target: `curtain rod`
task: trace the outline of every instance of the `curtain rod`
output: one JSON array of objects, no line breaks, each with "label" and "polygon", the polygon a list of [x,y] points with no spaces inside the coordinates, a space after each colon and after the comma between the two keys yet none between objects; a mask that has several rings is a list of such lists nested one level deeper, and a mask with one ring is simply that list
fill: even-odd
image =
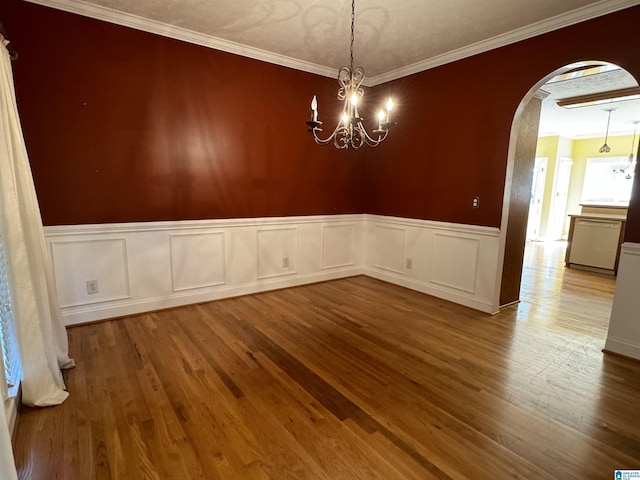
[{"label": "curtain rod", "polygon": [[[18,54],[11,43],[8,43],[5,45],[9,53],[10,59],[13,61],[17,60],[18,56]],[[5,40],[9,41],[8,36],[2,22],[0,22],[0,34]]]}]

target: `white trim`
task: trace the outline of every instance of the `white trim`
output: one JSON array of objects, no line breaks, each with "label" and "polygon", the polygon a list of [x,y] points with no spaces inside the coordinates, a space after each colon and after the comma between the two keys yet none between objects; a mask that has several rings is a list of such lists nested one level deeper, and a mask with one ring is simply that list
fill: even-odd
[{"label": "white trim", "polygon": [[[321,248],[321,266],[322,270],[327,270],[345,267],[349,267],[354,265],[353,254],[356,246],[355,244],[355,224],[351,223],[342,223],[344,224],[328,225],[322,225]],[[326,244],[326,234],[329,228],[344,228],[349,226],[351,230],[350,234],[351,238],[351,255],[349,261],[345,263],[327,265],[326,260],[326,254],[325,250]]]},{"label": "white trim", "polygon": [[640,359],[640,343],[631,342],[618,338],[614,338],[609,336],[606,340],[606,342],[603,350],[607,353],[612,353],[635,359]]},{"label": "white trim", "polygon": [[498,237],[500,232],[498,228],[494,227],[479,226],[466,224],[461,224],[408,218],[387,216],[371,214],[365,214],[363,219],[376,223],[395,224],[405,226],[411,226],[438,230],[451,231],[459,233],[468,233],[476,235],[480,235],[494,237]]},{"label": "white trim", "polygon": [[[258,228],[256,231],[256,244],[257,248],[256,253],[256,265],[257,279],[261,280],[298,274],[298,269],[297,269],[299,250],[298,244],[299,238],[299,228],[295,227],[284,227],[272,226],[274,227]],[[288,261],[293,263],[295,267],[291,267],[291,263],[286,267],[283,265],[280,271],[268,273],[261,273],[262,270],[261,265],[269,262],[261,257],[260,240],[262,234],[274,232],[288,232],[294,232],[295,249],[292,253],[296,253],[293,259],[290,254]]]},{"label": "white trim", "polygon": [[[29,2],[61,10],[163,36],[266,62],[331,78],[337,78],[337,69],[320,65],[208,35],[104,7],[87,3],[80,0],[24,0]],[[640,0],[603,0],[603,1],[573,10],[539,22],[460,48],[366,79],[365,86],[374,86],[443,65],[520,41],[640,4]]]},{"label": "white trim", "polygon": [[[60,242],[67,244],[105,240],[126,240],[128,277],[125,281],[131,298],[100,298],[98,302],[64,306],[62,310],[67,325],[82,323],[282,288],[364,274],[410,288],[490,313],[497,311],[490,306],[494,287],[482,279],[494,278],[499,232],[497,228],[363,214],[208,220],[163,222],[144,222],[120,224],[45,226],[45,236],[49,245]],[[181,290],[175,288],[171,270],[171,236],[191,235],[200,233],[224,234],[225,283]],[[433,252],[424,243],[440,233],[454,237],[478,240],[477,267],[472,272],[453,257],[451,261],[454,283],[447,287],[430,281]],[[352,235],[350,246],[352,264],[325,266],[323,256],[323,237],[328,227],[351,227]],[[265,244],[266,251],[259,253],[260,233],[288,230],[296,238],[294,251],[290,252],[290,267],[260,273],[260,258],[264,253],[263,261],[272,261],[282,255],[277,244]],[[386,272],[371,264],[371,260],[379,257],[380,252],[396,260],[409,254],[413,259],[413,268]],[[376,227],[403,231],[403,240],[398,243],[376,245]],[[58,291],[75,292],[79,298],[84,298],[83,286],[77,285],[69,277]],[[461,291],[455,284],[467,285],[473,280],[477,290],[473,292]],[[97,257],[86,261],[99,263],[101,259]]]},{"label": "white trim", "polygon": [[11,391],[4,399],[4,406],[7,423],[9,430],[10,436],[13,436],[15,430],[17,417],[18,408],[21,401],[20,394],[19,382],[16,386],[12,387]]},{"label": "white trim", "polygon": [[[226,284],[225,253],[225,232],[212,231],[210,232],[193,232],[169,234],[169,258],[171,267],[170,271],[172,290],[174,293],[188,290],[198,290],[203,288],[219,286],[220,285]],[[216,236],[221,237],[221,256],[222,260],[221,265],[221,274],[222,280],[205,283],[201,283],[179,287],[177,286],[176,271],[176,262],[175,253],[176,247],[173,239],[179,238],[194,237],[197,236]]]},{"label": "white trim", "polygon": [[443,238],[460,239],[470,242],[474,242],[474,248],[473,252],[474,256],[473,269],[473,277],[470,287],[452,283],[445,280],[439,279],[434,275],[434,269],[431,270],[430,282],[436,284],[463,292],[474,294],[476,293],[476,283],[479,255],[479,241],[477,238],[462,236],[456,234],[437,232],[434,235],[433,256],[437,255],[435,240],[439,237]]},{"label": "white trim", "polygon": [[[402,233],[402,249],[400,253],[401,261],[401,267],[397,269],[391,266],[385,265],[375,260],[371,263],[371,266],[380,269],[400,274],[404,273],[406,257],[406,228],[401,228],[394,226],[393,227],[382,224],[376,222],[374,228],[379,231],[382,230],[394,230]],[[380,250],[378,248],[378,253]],[[375,236],[378,238],[378,235]]]},{"label": "white trim", "polygon": [[324,66],[231,41],[153,20],[101,6],[87,3],[80,0],[24,0],[29,2],[88,17],[150,33],[206,47],[281,66],[337,79],[338,69]]},{"label": "white trim", "polygon": [[110,305],[92,306],[85,308],[64,309],[63,314],[67,326],[91,322],[97,320],[117,318],[124,316],[211,301],[291,287],[360,275],[364,273],[361,268],[352,268],[344,270],[292,276],[284,279],[280,277],[262,280],[258,283],[251,283],[242,285],[226,286],[211,291],[195,292],[181,292],[171,296],[129,301]]},{"label": "white trim", "polygon": [[573,10],[494,37],[432,57],[398,69],[369,78],[370,85],[374,86],[434,68],[524,40],[621,10],[640,4],[640,0],[603,0],[603,1]]},{"label": "white trim", "polygon": [[[366,214],[365,219],[365,237],[363,244],[366,255],[364,266],[364,274],[378,279],[409,288],[491,314],[496,314],[499,310],[494,301],[495,291],[499,286],[499,277],[495,271],[499,256],[499,249],[501,234],[499,228],[469,225]],[[440,235],[461,239],[477,241],[477,250],[476,265],[470,270],[456,258],[452,256],[451,271],[454,276],[454,282],[433,282],[434,257],[442,252],[434,252],[433,240]],[[405,240],[403,245],[378,245],[376,227],[393,225],[403,227]],[[404,269],[400,271],[376,265],[380,247],[387,250],[383,253],[390,255],[402,253],[404,260],[408,257],[412,258],[412,269]],[[466,282],[474,285],[474,292],[459,287]],[[497,279],[494,283],[486,280]],[[389,248],[397,250],[389,252]]]},{"label": "white trim", "polygon": [[391,273],[389,270],[384,271],[368,269],[364,273],[368,276],[390,283],[408,288],[446,300],[461,305],[492,315],[497,313],[493,308],[491,300],[479,299],[470,294],[458,293],[442,288],[438,288],[436,285],[405,277],[401,275]]},{"label": "white trim", "polygon": [[627,242],[623,244],[620,256],[617,280],[608,332],[604,350],[640,360],[640,329],[638,329],[638,312],[640,308],[640,299],[637,294],[636,286],[640,278],[640,244]]},{"label": "white trim", "polygon": [[621,251],[623,254],[634,255],[640,255],[640,244],[638,243],[624,242],[621,247]]},{"label": "white trim", "polygon": [[342,215],[325,215],[303,216],[243,218],[172,221],[137,222],[121,223],[44,226],[45,237],[59,236],[98,235],[116,233],[138,233],[147,232],[192,230],[233,228],[258,226],[271,227],[277,225],[288,225],[311,224],[333,223],[337,221],[346,222],[362,221],[363,214],[346,214]]},{"label": "white trim", "polygon": [[[63,308],[71,307],[129,299],[131,296],[129,268],[129,264],[127,254],[127,239],[119,237],[111,237],[107,238],[90,238],[74,239],[56,240],[50,242],[50,254],[54,267],[54,277],[57,283],[61,281],[55,268],[56,260],[56,246],[61,245],[66,245],[94,243],[94,244],[111,242],[119,244],[121,251],[121,256],[123,272],[123,293],[119,295],[106,296],[102,295],[94,299],[89,299],[85,298],[71,302],[64,302],[60,301],[60,307]],[[60,296],[60,288],[58,292]]]}]

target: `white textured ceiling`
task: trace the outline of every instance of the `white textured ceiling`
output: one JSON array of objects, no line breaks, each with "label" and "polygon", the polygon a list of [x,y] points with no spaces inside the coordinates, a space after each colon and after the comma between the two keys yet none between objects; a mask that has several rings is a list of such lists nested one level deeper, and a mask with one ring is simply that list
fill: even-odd
[{"label": "white textured ceiling", "polygon": [[541,88],[550,95],[542,103],[539,136],[560,135],[571,138],[580,138],[604,136],[607,124],[608,113],[604,109],[615,108],[611,115],[609,130],[610,135],[628,134],[633,132],[634,126],[631,122],[640,120],[640,100],[630,100],[597,105],[585,106],[569,109],[557,106],[556,100],[578,96],[639,86],[634,77],[624,70],[620,69],[584,77],[549,83]]},{"label": "white textured ceiling", "polygon": [[[372,85],[441,64],[637,4],[638,0],[356,0],[355,64],[363,67]],[[348,63],[348,53],[351,0],[28,0],[38,3],[238,53],[322,74],[333,76],[339,67]]]},{"label": "white textured ceiling", "polygon": [[[335,78],[339,67],[349,62],[351,0],[26,0],[36,3],[238,54]],[[356,0],[355,64],[364,68],[371,86],[459,59],[638,4],[640,0]],[[555,106],[555,99],[637,84],[630,75],[617,72],[579,81],[567,81],[543,87],[552,94],[543,104],[541,134],[558,134],[574,138],[603,134],[606,121],[603,106],[582,108],[569,111]],[[640,118],[640,101],[624,103],[612,116],[611,133],[629,132],[629,122]]]}]

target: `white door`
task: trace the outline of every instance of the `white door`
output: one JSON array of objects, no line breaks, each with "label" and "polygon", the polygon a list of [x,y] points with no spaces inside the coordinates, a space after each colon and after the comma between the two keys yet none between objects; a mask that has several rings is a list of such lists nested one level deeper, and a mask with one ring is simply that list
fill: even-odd
[{"label": "white door", "polygon": [[540,240],[539,234],[542,215],[542,211],[548,159],[539,157],[535,159],[531,195],[528,218],[527,233],[526,240]]},{"label": "white door", "polygon": [[562,239],[565,225],[569,183],[572,164],[572,159],[565,157],[561,157],[558,163],[555,176],[553,194],[551,205],[546,239],[552,241]]}]

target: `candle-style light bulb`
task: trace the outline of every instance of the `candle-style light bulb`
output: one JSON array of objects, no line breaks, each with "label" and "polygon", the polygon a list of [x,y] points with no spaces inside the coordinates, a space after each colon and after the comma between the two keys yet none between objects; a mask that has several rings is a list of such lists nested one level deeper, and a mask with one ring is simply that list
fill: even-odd
[{"label": "candle-style light bulb", "polygon": [[385,111],[382,109],[381,108],[378,112],[377,116],[379,121],[378,128],[379,130],[383,130],[382,129],[381,123],[385,120]]},{"label": "candle-style light bulb", "polygon": [[316,122],[318,117],[317,106],[317,99],[315,95],[314,96],[311,103],[312,117],[312,121]]},{"label": "candle-style light bulb", "polygon": [[350,100],[352,105],[355,106],[357,106],[358,102],[358,96],[356,92],[355,91],[352,95]]},{"label": "candle-style light bulb", "polygon": [[342,121],[346,126],[349,122],[349,116],[345,111],[342,116]]},{"label": "candle-style light bulb", "polygon": [[386,104],[386,122],[389,122],[389,118],[390,118],[389,112],[392,110],[394,105],[392,100],[393,99],[389,98]]}]

